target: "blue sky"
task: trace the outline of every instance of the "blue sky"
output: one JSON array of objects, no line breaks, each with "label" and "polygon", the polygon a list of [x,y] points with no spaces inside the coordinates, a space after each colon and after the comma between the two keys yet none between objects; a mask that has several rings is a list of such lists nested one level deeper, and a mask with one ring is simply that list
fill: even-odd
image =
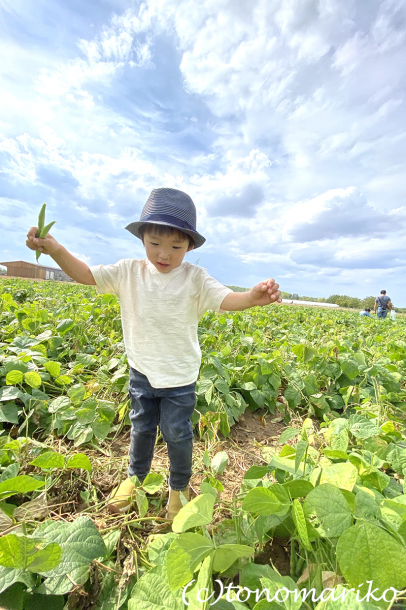
[{"label": "blue sky", "polygon": [[287,292],[319,297],[337,293],[363,297],[386,289],[396,306],[406,306],[404,283],[406,267],[406,111],[406,0],[200,0],[152,0],[145,2],[122,0],[39,0],[35,4],[19,0],[0,0],[1,109],[0,118],[0,260],[35,261],[34,253],[25,247],[26,232],[36,223],[40,206],[47,201],[47,221],[57,220],[51,234],[73,254],[90,265],[113,263],[122,258],[143,257],[143,244],[123,228],[138,217],[151,189],[165,185],[190,193],[198,209],[198,228],[208,241],[186,259],[200,264],[222,283],[247,287],[273,276]]}]

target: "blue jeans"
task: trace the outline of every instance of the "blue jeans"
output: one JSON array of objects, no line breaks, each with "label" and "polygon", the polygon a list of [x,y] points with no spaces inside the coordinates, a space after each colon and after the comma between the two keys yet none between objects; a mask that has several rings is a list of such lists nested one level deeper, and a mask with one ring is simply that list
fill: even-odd
[{"label": "blue jeans", "polygon": [[170,388],[153,388],[145,375],[130,366],[129,391],[132,409],[130,413],[130,419],[132,424],[128,473],[130,477],[136,475],[142,481],[150,470],[154,449],[158,423],[164,439],[167,444],[170,466],[169,486],[175,490],[183,490],[188,486],[192,473],[193,429],[190,419],[193,413],[196,399],[195,392],[196,381],[186,386]]},{"label": "blue jeans", "polygon": [[381,318],[384,319],[387,317],[388,309],[383,309],[380,307],[378,307],[377,312],[377,318]]}]

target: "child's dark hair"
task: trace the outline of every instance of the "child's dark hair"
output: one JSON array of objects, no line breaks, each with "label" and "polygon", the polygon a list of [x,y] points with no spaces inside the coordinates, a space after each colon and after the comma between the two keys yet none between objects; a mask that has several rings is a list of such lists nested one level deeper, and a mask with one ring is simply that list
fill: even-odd
[{"label": "child's dark hair", "polygon": [[139,228],[139,233],[141,238],[144,244],[144,237],[146,233],[150,233],[154,231],[156,235],[160,236],[167,235],[176,235],[180,238],[187,238],[189,242],[189,247],[194,248],[194,241],[192,237],[186,233],[173,227],[162,225],[150,223],[146,223]]}]

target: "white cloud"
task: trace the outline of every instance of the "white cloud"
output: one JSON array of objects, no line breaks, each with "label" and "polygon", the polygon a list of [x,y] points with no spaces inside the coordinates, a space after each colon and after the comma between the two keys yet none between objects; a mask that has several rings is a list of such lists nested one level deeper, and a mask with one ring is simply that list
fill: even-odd
[{"label": "white cloud", "polygon": [[[214,266],[209,271],[236,274],[232,260],[245,263],[241,284],[269,272],[270,264],[290,284],[291,290],[306,294],[301,285],[327,291],[330,286],[353,286],[354,292],[402,268],[405,253],[399,247],[390,252],[394,230],[402,243],[404,233],[406,134],[405,101],[406,0],[381,0],[371,3],[355,0],[255,0],[246,3],[229,0],[152,0],[134,5],[126,0],[104,3],[96,14],[85,3],[70,22],[70,0],[63,4],[40,0],[35,9],[19,1],[0,0],[5,12],[5,36],[0,43],[0,54],[6,59],[0,81],[3,108],[0,129],[0,196],[23,210],[36,209],[44,196],[59,216],[57,228],[80,258],[106,256],[124,256],[129,245],[141,254],[140,245],[122,233],[126,221],[138,214],[151,188],[165,185],[189,191],[198,205],[200,229],[208,240],[201,254]],[[12,29],[6,29],[11,17],[19,36],[11,41]],[[86,245],[94,232],[98,236],[91,254]],[[48,13],[50,25],[41,16]]]}]

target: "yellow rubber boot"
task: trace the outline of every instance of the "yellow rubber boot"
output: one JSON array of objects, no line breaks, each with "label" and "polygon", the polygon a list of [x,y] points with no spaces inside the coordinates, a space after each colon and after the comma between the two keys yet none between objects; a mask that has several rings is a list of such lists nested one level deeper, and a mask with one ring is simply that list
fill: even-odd
[{"label": "yellow rubber boot", "polygon": [[130,508],[133,502],[134,498],[134,492],[135,488],[134,484],[131,480],[131,478],[127,478],[116,488],[112,492],[106,507],[109,512],[115,514],[121,514],[127,512]]},{"label": "yellow rubber boot", "polygon": [[179,491],[169,488],[169,497],[168,502],[166,508],[167,510],[166,515],[166,519],[172,521],[177,514],[183,506],[180,494],[182,494],[187,503],[190,499],[190,495],[189,486],[183,490]]}]

